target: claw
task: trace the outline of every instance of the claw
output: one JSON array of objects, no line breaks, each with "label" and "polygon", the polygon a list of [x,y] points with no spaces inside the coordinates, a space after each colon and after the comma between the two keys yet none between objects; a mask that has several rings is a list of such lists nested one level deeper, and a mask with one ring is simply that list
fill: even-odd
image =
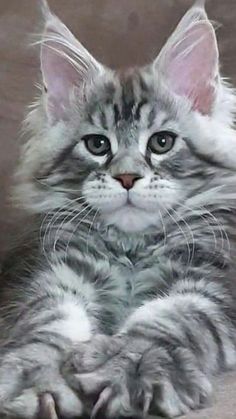
[{"label": "claw", "polygon": [[93,409],[91,414],[90,419],[96,419],[96,417],[98,413],[101,409],[101,408],[107,404],[112,394],[112,388],[108,387],[106,387],[102,392],[99,397],[98,400],[95,405]]},{"label": "claw", "polygon": [[148,414],[150,407],[153,397],[152,393],[150,392],[146,392],[144,396],[143,412],[141,413],[143,413],[143,417],[146,418]]},{"label": "claw", "polygon": [[53,398],[51,394],[47,393],[43,394],[40,400],[40,406],[39,419],[58,419],[58,418],[55,407],[55,403]]}]

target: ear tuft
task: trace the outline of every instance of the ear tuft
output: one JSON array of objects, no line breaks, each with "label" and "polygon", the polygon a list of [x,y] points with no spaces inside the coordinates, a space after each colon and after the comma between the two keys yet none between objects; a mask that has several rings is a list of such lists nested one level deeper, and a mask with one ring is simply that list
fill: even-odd
[{"label": "ear tuft", "polygon": [[45,87],[46,105],[46,111],[50,122],[54,123],[60,120],[64,120],[68,119],[72,103],[72,98],[75,92],[81,92],[85,84],[90,82],[103,71],[103,67],[83,46],[60,20],[58,17],[51,13],[46,1],[42,0],[42,4],[45,21],[45,28],[41,42],[41,66],[43,81]]},{"label": "ear tuft", "polygon": [[39,5],[40,9],[45,21],[47,21],[49,16],[51,15],[51,12],[49,6],[47,2],[47,0],[40,0],[39,3]]},{"label": "ear tuft", "polygon": [[200,7],[204,9],[205,9],[206,0],[196,0],[193,7]]},{"label": "ear tuft", "polygon": [[199,1],[184,17],[154,63],[154,68],[161,72],[171,90],[177,95],[187,97],[192,104],[192,108],[204,114],[209,114],[216,98],[216,92],[218,84],[219,74],[219,57],[217,43],[215,33],[213,27],[207,17],[204,8],[199,8]]}]

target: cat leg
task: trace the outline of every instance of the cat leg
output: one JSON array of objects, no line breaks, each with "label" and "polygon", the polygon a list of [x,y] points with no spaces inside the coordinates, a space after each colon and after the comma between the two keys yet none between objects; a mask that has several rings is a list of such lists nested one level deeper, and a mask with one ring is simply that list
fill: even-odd
[{"label": "cat leg", "polygon": [[[134,312],[127,320],[119,335],[111,337],[102,350],[102,345],[97,345],[96,337],[88,344],[86,349],[81,348],[70,355],[64,367],[63,374],[73,389],[83,389],[83,393],[89,396],[96,394],[98,399],[98,405],[94,407],[94,412],[103,409],[108,417],[127,416],[144,414],[161,413],[169,417],[175,417],[202,406],[210,398],[212,391],[212,379],[216,373],[235,364],[236,360],[235,341],[235,331],[232,321],[228,316],[231,300],[221,285],[206,282],[202,280],[197,286],[194,282],[185,280],[178,283],[170,289],[169,295],[148,302]],[[80,354],[80,350],[90,353],[90,363]]]}]

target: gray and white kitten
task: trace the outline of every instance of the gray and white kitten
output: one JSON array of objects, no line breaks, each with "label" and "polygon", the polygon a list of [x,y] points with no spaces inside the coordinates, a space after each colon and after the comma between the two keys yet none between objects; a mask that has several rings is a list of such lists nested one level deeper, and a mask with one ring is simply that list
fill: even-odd
[{"label": "gray and white kitten", "polygon": [[70,418],[90,414],[94,417],[101,411],[109,418],[158,414],[174,417],[200,407],[210,396],[215,375],[235,365],[236,357],[235,337],[236,317],[235,254],[236,232],[236,137],[233,129],[235,105],[235,94],[220,77],[218,51],[215,33],[202,5],[198,3],[189,10],[155,61],[145,67],[122,72],[111,70],[98,63],[49,9],[44,5],[46,24],[41,46],[42,95],[25,122],[29,140],[25,143],[18,172],[15,196],[31,217],[24,240],[7,258],[1,283],[0,305],[0,417],[32,419],[37,417],[42,405],[49,416],[55,407],[59,417]]}]

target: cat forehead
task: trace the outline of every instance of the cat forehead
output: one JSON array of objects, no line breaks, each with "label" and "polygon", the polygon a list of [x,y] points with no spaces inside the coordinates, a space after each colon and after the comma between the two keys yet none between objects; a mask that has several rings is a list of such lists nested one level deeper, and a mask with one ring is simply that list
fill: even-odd
[{"label": "cat forehead", "polygon": [[114,127],[120,130],[124,130],[129,128],[141,125],[148,129],[152,126],[157,119],[162,122],[169,120],[175,120],[178,112],[175,104],[172,98],[162,91],[162,89],[157,87],[157,81],[152,74],[139,70],[129,70],[127,73],[120,72],[114,73],[112,80],[107,81],[105,78],[96,85],[91,94],[86,107],[86,114],[88,119],[91,124],[98,128],[102,128],[106,130]]}]

